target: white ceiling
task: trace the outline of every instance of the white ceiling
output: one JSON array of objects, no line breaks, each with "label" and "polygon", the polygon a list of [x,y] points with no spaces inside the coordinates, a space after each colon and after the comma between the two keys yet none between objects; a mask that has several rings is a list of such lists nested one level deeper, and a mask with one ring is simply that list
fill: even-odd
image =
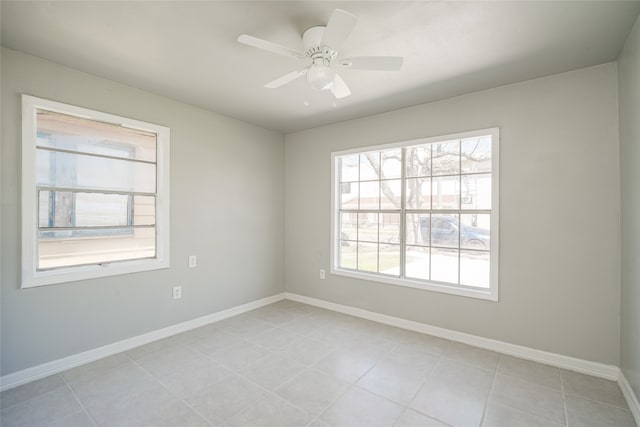
[{"label": "white ceiling", "polygon": [[[411,2],[389,1],[361,2],[311,2],[177,1],[151,2],[111,1],[49,2],[1,1],[1,45],[48,59],[77,69],[283,132],[290,132],[400,108],[457,95],[616,60],[640,9],[640,1],[506,2]],[[406,58],[401,72],[340,71],[353,94],[333,105],[329,92],[309,93],[310,107],[303,106],[307,91],[304,78],[279,89],[265,89],[262,84],[301,66],[298,60],[261,51],[235,42],[238,35],[245,33],[301,50],[301,33],[310,26],[325,25],[334,8],[346,9],[358,17],[358,23],[338,56],[400,55]]]}]

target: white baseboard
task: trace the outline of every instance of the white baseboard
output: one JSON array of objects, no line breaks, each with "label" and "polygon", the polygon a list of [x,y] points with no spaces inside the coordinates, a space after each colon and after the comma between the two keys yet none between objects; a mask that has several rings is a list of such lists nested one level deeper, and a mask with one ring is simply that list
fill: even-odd
[{"label": "white baseboard", "polygon": [[500,353],[590,375],[617,381],[619,377],[620,370],[617,366],[604,364],[544,351],[460,332],[417,322],[365,310],[292,293],[286,292],[286,298],[295,301],[370,320],[380,323],[434,336],[443,338],[494,351]]},{"label": "white baseboard", "polygon": [[288,299],[393,326],[451,340],[545,364],[617,381],[620,386],[639,425],[640,409],[637,398],[618,367],[534,349],[408,320],[292,293],[285,292],[228,309],[120,341],[29,368],[0,377],[0,392],[54,374],[161,339],[252,310],[284,299]]},{"label": "white baseboard", "polygon": [[158,340],[230,317],[285,299],[285,293],[275,295],[230,308],[225,310],[173,325],[120,341],[39,365],[9,374],[0,377],[0,391],[2,391],[64,371],[78,366]]},{"label": "white baseboard", "polygon": [[633,389],[628,381],[624,375],[624,372],[621,370],[619,378],[618,383],[628,403],[630,410],[635,418],[636,424],[640,426],[640,403]]}]

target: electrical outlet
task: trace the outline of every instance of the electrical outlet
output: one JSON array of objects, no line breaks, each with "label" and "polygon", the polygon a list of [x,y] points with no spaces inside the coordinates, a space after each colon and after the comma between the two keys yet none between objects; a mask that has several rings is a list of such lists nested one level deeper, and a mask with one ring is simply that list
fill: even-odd
[{"label": "electrical outlet", "polygon": [[180,286],[176,286],[174,287],[173,288],[173,299],[178,299],[182,298],[182,287]]},{"label": "electrical outlet", "polygon": [[189,256],[189,268],[193,268],[197,266],[197,258],[194,254],[193,256]]},{"label": "electrical outlet", "polygon": [[324,280],[325,278],[325,271],[324,269],[320,269],[319,275],[320,277],[320,279]]}]

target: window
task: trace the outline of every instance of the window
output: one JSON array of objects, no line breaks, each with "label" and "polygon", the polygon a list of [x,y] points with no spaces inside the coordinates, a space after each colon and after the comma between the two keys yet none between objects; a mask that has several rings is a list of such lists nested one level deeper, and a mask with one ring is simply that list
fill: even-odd
[{"label": "window", "polygon": [[341,275],[486,299],[498,300],[498,128],[478,131],[333,153],[332,218],[332,273]]},{"label": "window", "polygon": [[22,188],[22,288],[164,268],[169,267],[169,128],[34,97],[23,94]]}]

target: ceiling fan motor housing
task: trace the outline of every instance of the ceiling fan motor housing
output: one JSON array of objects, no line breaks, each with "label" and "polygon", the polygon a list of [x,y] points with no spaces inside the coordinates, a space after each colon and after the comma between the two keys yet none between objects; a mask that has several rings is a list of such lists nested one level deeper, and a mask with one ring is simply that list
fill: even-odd
[{"label": "ceiling fan motor housing", "polygon": [[303,33],[303,46],[307,57],[311,58],[314,64],[329,66],[330,62],[337,57],[337,51],[329,46],[322,46],[322,39],[326,26],[316,26],[308,29]]}]

